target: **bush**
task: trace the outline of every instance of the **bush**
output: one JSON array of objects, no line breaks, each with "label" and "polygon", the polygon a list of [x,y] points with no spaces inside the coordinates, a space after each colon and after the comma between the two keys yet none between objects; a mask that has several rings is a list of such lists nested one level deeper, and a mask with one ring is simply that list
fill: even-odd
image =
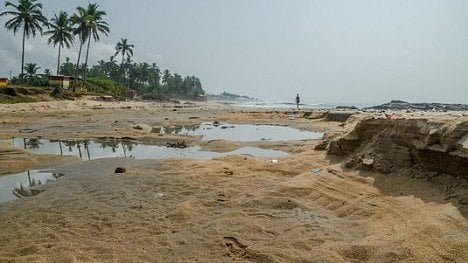
[{"label": "bush", "polygon": [[93,78],[88,78],[86,83],[87,89],[88,92],[111,95],[117,96],[123,93],[125,89],[122,85],[110,79],[106,78],[92,77]]}]

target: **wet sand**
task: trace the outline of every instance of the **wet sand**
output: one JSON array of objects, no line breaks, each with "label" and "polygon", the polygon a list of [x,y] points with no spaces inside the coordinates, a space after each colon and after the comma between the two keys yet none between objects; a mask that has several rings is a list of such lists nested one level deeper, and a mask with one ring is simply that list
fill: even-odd
[{"label": "wet sand", "polygon": [[[282,109],[272,110],[241,109],[212,103],[182,104],[166,104],[131,102],[120,103],[84,101],[8,105],[0,105],[1,122],[0,165],[2,174],[40,167],[53,167],[66,175],[47,185],[44,192],[34,196],[0,204],[0,262],[230,262],[234,260],[246,262],[468,262],[468,223],[465,204],[459,204],[467,188],[456,188],[451,192],[446,186],[424,176],[414,177],[401,170],[388,174],[346,168],[342,157],[328,155],[320,146],[351,131],[359,120],[370,117],[368,113],[354,114],[345,123],[310,117],[322,113],[304,114]],[[183,141],[221,152],[245,146],[254,146],[285,151],[290,154],[273,164],[270,159],[244,155],[236,155],[206,160],[172,159],[166,160],[138,160],[127,158],[117,158],[82,161],[72,158],[37,155],[20,150],[10,151],[10,137],[39,137],[47,139],[129,137],[155,144],[177,141]],[[233,142],[224,140],[204,142],[195,137],[156,134],[134,126],[147,127],[194,124],[214,120],[219,122],[277,124],[313,131],[326,132],[323,140],[277,142]],[[403,115],[406,119],[423,118],[462,122],[466,117],[457,113],[420,115],[416,113]],[[115,167],[126,167],[126,173],[114,173]],[[310,172],[316,168],[322,169],[317,173]]]}]

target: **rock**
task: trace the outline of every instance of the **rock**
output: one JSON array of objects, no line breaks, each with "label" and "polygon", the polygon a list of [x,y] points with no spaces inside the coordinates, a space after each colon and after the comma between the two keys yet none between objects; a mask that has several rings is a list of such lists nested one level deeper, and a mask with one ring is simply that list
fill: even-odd
[{"label": "rock", "polygon": [[153,128],[151,126],[144,124],[136,124],[131,127],[136,130],[141,130],[147,132],[145,133],[149,133],[151,132]]},{"label": "rock", "polygon": [[370,158],[366,158],[362,159],[362,166],[367,169],[369,170],[372,169],[372,168],[374,164],[374,159]]},{"label": "rock", "polygon": [[455,104],[433,103],[410,103],[405,101],[397,100],[393,100],[388,103],[383,104],[366,108],[363,109],[368,110],[409,110],[432,111],[468,111],[468,105],[464,104]]},{"label": "rock", "polygon": [[327,121],[346,122],[350,116],[357,113],[358,112],[352,111],[353,112],[339,111],[331,111],[326,114],[326,121]]},{"label": "rock", "polygon": [[118,167],[116,168],[114,173],[125,173],[126,171],[126,169],[122,167]]},{"label": "rock", "polygon": [[357,110],[359,109],[355,106],[338,106],[334,108],[337,110]]},{"label": "rock", "polygon": [[321,151],[326,150],[330,142],[328,140],[324,140],[322,141],[314,147],[314,150],[317,151]]},{"label": "rock", "polygon": [[312,111],[308,112],[304,112],[303,114],[303,118],[308,119],[321,119],[326,117],[327,113],[328,112],[318,111]]}]

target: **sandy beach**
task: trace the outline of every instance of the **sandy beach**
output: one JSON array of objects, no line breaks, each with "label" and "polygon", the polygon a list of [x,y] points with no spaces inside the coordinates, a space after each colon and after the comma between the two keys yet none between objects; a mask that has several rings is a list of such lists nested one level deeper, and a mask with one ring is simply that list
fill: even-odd
[{"label": "sandy beach", "polygon": [[[468,262],[468,116],[466,112],[394,112],[388,113],[376,112],[241,108],[210,102],[159,103],[153,102],[107,102],[83,99],[74,101],[61,101],[0,105],[0,176],[33,169],[54,169],[66,175],[42,187],[41,194],[0,203],[0,262],[324,262]],[[73,139],[126,138],[153,145],[182,142],[208,151],[227,152],[243,147],[253,147],[283,151],[289,154],[276,159],[243,154],[222,156],[206,160],[184,158],[158,159],[108,158],[85,161],[73,156],[44,155],[13,147],[11,138]],[[155,133],[154,129],[170,126],[191,125],[214,121],[222,123],[282,125],[306,131],[323,132],[325,137],[316,140],[262,141],[239,142],[226,139],[206,141],[198,136]],[[116,167],[125,167],[126,173],[114,173]]]}]

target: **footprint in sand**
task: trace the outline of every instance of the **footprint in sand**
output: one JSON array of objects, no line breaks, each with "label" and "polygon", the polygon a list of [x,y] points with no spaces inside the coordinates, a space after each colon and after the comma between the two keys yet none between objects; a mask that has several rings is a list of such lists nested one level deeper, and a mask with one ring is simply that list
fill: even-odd
[{"label": "footprint in sand", "polygon": [[238,241],[236,238],[232,237],[223,237],[223,242],[228,251],[228,256],[232,258],[243,258],[245,257],[247,253],[246,251],[247,245],[245,245]]}]

